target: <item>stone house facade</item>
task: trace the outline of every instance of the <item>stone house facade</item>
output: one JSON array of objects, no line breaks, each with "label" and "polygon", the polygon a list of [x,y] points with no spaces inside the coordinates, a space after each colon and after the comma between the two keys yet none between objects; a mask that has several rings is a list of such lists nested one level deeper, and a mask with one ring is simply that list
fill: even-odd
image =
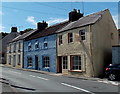
[{"label": "stone house facade", "polygon": [[78,20],[72,21],[70,23],[60,30],[57,31],[57,71],[64,74],[81,76],[92,77],[92,76],[95,77],[101,76],[104,72],[105,68],[108,64],[112,62],[112,45],[118,45],[118,34],[117,29],[110,13],[108,9],[106,9],[106,10],[86,16],[79,18]]},{"label": "stone house facade", "polygon": [[23,34],[18,36],[12,40],[8,42],[7,47],[7,64],[5,65],[18,68],[23,68],[24,64],[23,60],[23,56],[24,52],[23,54],[23,48],[24,44],[23,43],[25,38],[26,38],[32,34],[36,32],[36,30],[34,30],[24,33]]},{"label": "stone house facade", "polygon": [[23,61],[22,63],[23,57],[23,40],[19,40],[17,41],[13,41],[8,44],[7,49],[7,65],[10,66],[18,68],[22,68],[22,65]]}]

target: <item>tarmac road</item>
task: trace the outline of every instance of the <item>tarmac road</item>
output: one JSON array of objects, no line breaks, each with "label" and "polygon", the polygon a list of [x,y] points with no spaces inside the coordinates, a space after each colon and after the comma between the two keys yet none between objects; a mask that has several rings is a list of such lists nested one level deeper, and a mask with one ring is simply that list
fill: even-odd
[{"label": "tarmac road", "polygon": [[[7,79],[9,82],[10,86],[11,86],[13,91],[16,92],[20,93],[23,92],[32,92],[36,94],[36,92],[41,92],[41,94],[43,94],[43,92],[51,92],[56,94],[56,93],[60,92],[64,94],[66,93],[69,94],[83,94],[81,93],[89,94],[93,94],[102,93],[106,94],[108,93],[115,94],[115,93],[117,94],[119,90],[118,89],[118,85],[114,85],[106,83],[103,83],[99,81],[88,80],[73,78],[68,77],[60,75],[51,75],[39,73],[27,71],[19,70],[10,68],[2,67],[2,78]],[[10,92],[8,91],[7,91],[7,87],[2,86],[3,93],[4,92]]]}]

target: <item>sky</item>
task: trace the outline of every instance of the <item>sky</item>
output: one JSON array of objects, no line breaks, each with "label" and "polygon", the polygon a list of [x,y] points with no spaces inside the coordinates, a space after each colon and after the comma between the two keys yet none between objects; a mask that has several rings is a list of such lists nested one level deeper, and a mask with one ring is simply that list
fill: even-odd
[{"label": "sky", "polygon": [[62,21],[68,20],[68,13],[74,9],[80,9],[80,12],[85,14],[84,15],[84,16],[97,12],[101,11],[102,10],[109,9],[112,16],[117,27],[118,29],[118,2],[81,2],[75,1],[73,2],[2,2],[2,6],[0,3],[0,15],[2,18],[2,20],[0,24],[0,32],[10,32],[11,27],[15,27],[14,26],[18,27],[18,31],[24,30],[28,28],[31,28],[36,29],[36,26],[37,22],[46,21],[49,25],[49,26],[53,25],[57,23],[64,22]]}]

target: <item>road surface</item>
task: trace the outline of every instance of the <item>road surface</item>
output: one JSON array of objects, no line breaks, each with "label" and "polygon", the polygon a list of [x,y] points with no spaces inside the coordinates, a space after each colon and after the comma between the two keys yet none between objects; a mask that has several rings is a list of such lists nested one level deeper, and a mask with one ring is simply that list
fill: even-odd
[{"label": "road surface", "polygon": [[[4,67],[2,67],[2,78],[5,78],[2,80],[5,80],[9,82],[9,86],[12,88],[13,92],[42,92],[40,93],[46,92],[57,92],[55,93],[60,92],[64,94],[68,92],[69,92],[68,94],[85,94],[83,93],[87,94],[91,94],[104,93],[104,94],[108,93],[115,94],[116,91],[116,94],[119,90],[118,89],[118,85],[115,85],[101,82],[96,80],[97,81],[90,80],[86,80],[82,79],[72,78],[60,75],[53,75],[45,74],[34,72],[26,71],[15,69]],[[9,92],[5,89],[7,88],[3,86],[2,92]],[[51,94],[53,93],[49,93]]]}]

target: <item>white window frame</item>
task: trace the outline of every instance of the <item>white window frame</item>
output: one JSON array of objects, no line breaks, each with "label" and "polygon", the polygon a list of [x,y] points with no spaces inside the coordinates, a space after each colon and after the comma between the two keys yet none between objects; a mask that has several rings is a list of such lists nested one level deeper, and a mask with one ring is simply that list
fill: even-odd
[{"label": "white window frame", "polygon": [[49,68],[50,66],[50,57],[48,56],[43,56],[43,67],[45,68]]},{"label": "white window frame", "polygon": [[[71,64],[72,70],[76,71],[77,70],[81,70],[82,69],[81,60],[81,56],[79,55],[74,55],[72,56],[71,57],[71,62],[72,66]],[[76,56],[78,57],[76,58],[75,59]],[[74,59],[73,58],[74,56]]]},{"label": "white window frame", "polygon": [[33,65],[33,59],[30,55],[29,57],[28,55],[27,60],[28,67],[32,67]]},{"label": "white window frame", "polygon": [[79,31],[80,39],[82,40],[86,40],[86,35],[85,37],[86,32],[85,29],[83,29]]},{"label": "white window frame", "polygon": [[[44,48],[48,48],[48,45],[47,38],[44,38]],[[46,47],[46,45],[47,45],[47,46]]]},{"label": "white window frame", "polygon": [[32,45],[30,41],[28,44],[28,50],[29,52],[32,48]]},{"label": "white window frame", "polygon": [[39,42],[37,40],[35,43],[35,50],[39,49]]},{"label": "white window frame", "polygon": [[[70,33],[68,33],[68,43],[72,43],[73,41],[73,33],[72,32]],[[72,34],[72,37],[71,35]],[[71,42],[71,40],[72,40],[72,41]]]},{"label": "white window frame", "polygon": [[68,69],[68,57],[66,56],[64,56],[63,55],[62,60],[63,69]]}]

